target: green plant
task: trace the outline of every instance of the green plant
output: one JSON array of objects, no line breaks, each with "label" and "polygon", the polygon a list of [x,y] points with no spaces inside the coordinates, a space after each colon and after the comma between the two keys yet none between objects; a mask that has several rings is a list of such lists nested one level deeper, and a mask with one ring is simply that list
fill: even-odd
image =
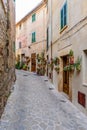
[{"label": "green plant", "polygon": [[78,57],[75,63],[76,70],[79,71],[81,70],[81,62],[82,58],[80,57]]},{"label": "green plant", "polygon": [[62,69],[65,71],[74,71],[75,67],[74,63],[73,65],[70,64],[66,66]]},{"label": "green plant", "polygon": [[22,62],[20,62],[20,69],[23,69],[24,63]]},{"label": "green plant", "polygon": [[75,69],[79,72],[81,69],[81,62],[82,58],[80,57],[78,57],[75,63],[71,64],[68,65],[63,68],[64,71],[74,71]]},{"label": "green plant", "polygon": [[52,61],[49,65],[48,63],[48,66],[52,71],[54,67],[54,65]]},{"label": "green plant", "polygon": [[44,52],[42,52],[42,53],[37,55],[37,74],[42,75],[44,75],[46,71],[45,69],[46,65],[46,61],[44,55],[45,57]]},{"label": "green plant", "polygon": [[69,53],[69,56],[74,56],[74,53],[72,49],[71,49]]},{"label": "green plant", "polygon": [[20,62],[18,61],[15,66],[16,69],[20,69]]},{"label": "green plant", "polygon": [[37,62],[40,62],[41,60],[41,58],[39,54],[37,54]]},{"label": "green plant", "polygon": [[38,59],[39,58],[39,54],[37,54],[36,58]]},{"label": "green plant", "polygon": [[53,59],[53,63],[56,65],[60,64],[59,63],[59,59],[60,58],[56,57]]},{"label": "green plant", "polygon": [[59,73],[60,68],[61,67],[57,66],[54,68],[57,73]]},{"label": "green plant", "polygon": [[27,70],[27,65],[25,63],[23,66],[23,70]]}]

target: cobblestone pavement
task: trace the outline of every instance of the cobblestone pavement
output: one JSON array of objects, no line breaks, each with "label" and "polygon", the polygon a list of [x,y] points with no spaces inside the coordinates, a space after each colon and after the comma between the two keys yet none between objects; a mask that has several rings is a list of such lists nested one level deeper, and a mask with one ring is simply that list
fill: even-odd
[{"label": "cobblestone pavement", "polygon": [[87,117],[78,110],[77,109],[75,106],[62,95],[55,90],[56,89],[50,90],[48,88],[52,86],[50,82],[48,82],[46,77],[37,76],[36,74],[22,71],[17,71],[17,79],[14,90],[9,98],[4,112],[1,119],[0,124],[0,130],[87,130]]}]

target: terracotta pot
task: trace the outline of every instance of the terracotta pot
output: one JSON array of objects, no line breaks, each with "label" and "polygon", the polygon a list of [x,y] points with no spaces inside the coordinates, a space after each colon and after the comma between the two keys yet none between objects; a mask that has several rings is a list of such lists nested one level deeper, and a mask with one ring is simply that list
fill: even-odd
[{"label": "terracotta pot", "polygon": [[70,64],[74,64],[74,56],[70,56],[69,60]]}]

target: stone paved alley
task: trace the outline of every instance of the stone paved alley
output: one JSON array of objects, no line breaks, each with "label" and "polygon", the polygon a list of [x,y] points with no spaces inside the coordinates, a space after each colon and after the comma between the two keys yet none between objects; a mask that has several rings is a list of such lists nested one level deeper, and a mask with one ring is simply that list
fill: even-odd
[{"label": "stone paved alley", "polygon": [[46,77],[37,76],[36,74],[23,71],[17,71],[17,80],[12,93],[8,100],[6,107],[1,119],[0,126],[0,130],[87,130],[87,117],[78,110],[77,109],[71,102],[67,100],[64,96],[59,93],[54,89],[53,90],[49,90],[49,86],[50,88],[52,86],[50,82],[48,82]]}]

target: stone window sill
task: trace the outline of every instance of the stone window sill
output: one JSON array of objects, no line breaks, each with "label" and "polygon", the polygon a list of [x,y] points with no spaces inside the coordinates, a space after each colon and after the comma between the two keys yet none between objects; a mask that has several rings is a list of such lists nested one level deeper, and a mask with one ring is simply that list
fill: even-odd
[{"label": "stone window sill", "polygon": [[60,31],[60,34],[69,26],[65,25]]},{"label": "stone window sill", "polygon": [[87,87],[87,83],[83,83],[83,86]]}]

